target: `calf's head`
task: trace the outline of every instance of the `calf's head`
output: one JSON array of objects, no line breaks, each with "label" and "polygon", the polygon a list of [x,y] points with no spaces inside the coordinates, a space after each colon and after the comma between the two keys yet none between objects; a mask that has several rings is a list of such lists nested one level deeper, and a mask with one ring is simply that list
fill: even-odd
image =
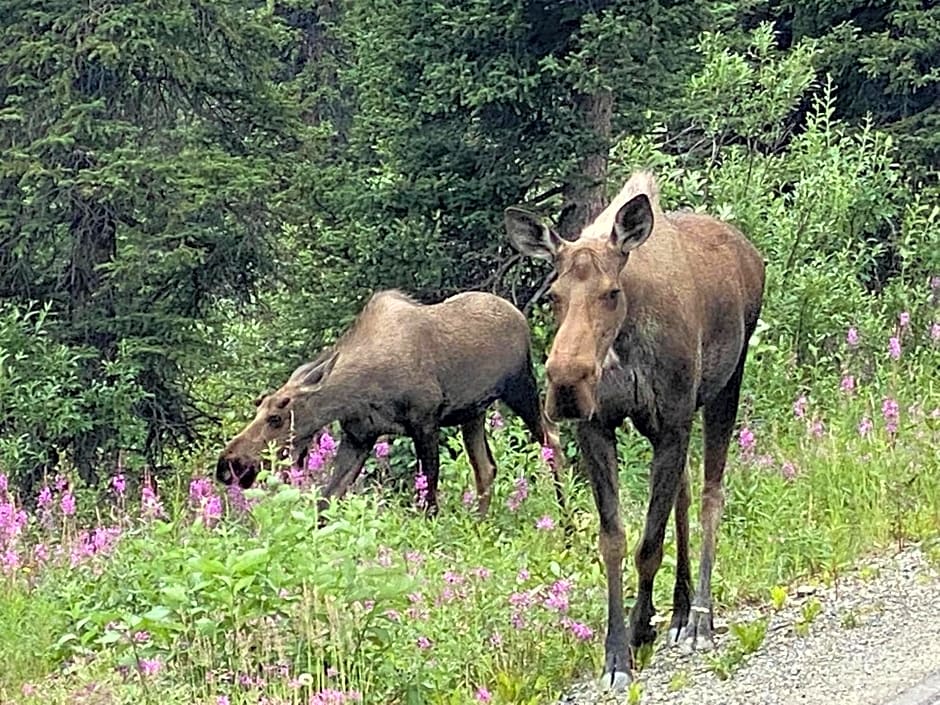
[{"label": "calf's head", "polygon": [[328,379],[337,358],[334,352],[298,368],[284,385],[276,391],[259,399],[256,403],[257,410],[254,419],[228,443],[217,461],[216,478],[227,486],[237,482],[244,490],[251,486],[259,473],[263,453],[273,445],[284,458],[289,454],[294,462],[302,461],[308,444],[318,430],[332,419],[324,418],[321,412],[323,405]]},{"label": "calf's head", "polygon": [[591,418],[597,409],[597,387],[606,357],[612,353],[612,345],[624,320],[627,304],[621,286],[621,276],[631,251],[641,245],[649,236],[653,227],[653,212],[649,197],[640,193],[622,205],[616,212],[609,236],[600,238],[586,237],[571,241],[564,240],[532,213],[518,208],[508,208],[505,214],[506,231],[514,247],[525,255],[550,260],[554,263],[556,278],[548,292],[558,327],[546,364],[549,385],[546,402],[547,412],[553,418]]}]

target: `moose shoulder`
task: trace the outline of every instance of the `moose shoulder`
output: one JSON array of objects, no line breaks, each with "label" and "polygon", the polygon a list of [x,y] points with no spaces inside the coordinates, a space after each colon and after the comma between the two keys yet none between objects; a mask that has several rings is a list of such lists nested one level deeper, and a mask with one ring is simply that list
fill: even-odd
[{"label": "moose shoulder", "polygon": [[461,293],[435,305],[421,305],[396,290],[376,293],[337,343],[312,362],[299,367],[281,388],[260,400],[254,420],[227,445],[217,463],[217,478],[222,482],[251,486],[257,474],[262,453],[271,443],[290,452],[292,459],[299,463],[315,433],[327,424],[338,420],[343,431],[331,478],[324,490],[324,497],[341,496],[356,478],[379,435],[404,434],[413,440],[417,458],[428,482],[427,495],[428,511],[436,511],[439,462],[439,435],[441,427],[459,425],[474,473],[480,513],[487,512],[496,467],[485,436],[485,410],[498,398],[520,417],[538,442],[548,441],[531,361],[529,329],[523,314],[509,302],[495,295],[478,292]]},{"label": "moose shoulder", "polygon": [[[634,174],[611,204],[573,241],[565,241],[534,215],[515,207],[506,210],[506,228],[513,245],[522,253],[552,261],[557,275],[549,293],[558,327],[545,368],[549,382],[545,410],[550,417],[576,419],[580,452],[591,479],[600,521],[600,548],[608,580],[608,621],[602,686],[620,689],[629,681],[633,647],[654,641],[652,587],[662,560],[665,529],[670,511],[676,509],[677,565],[669,640],[707,648],[712,642],[711,576],[723,499],[722,480],[738,403],[749,339],[757,323],[763,299],[764,265],[756,250],[735,227],[703,214],[661,212],[655,180],[646,171]],[[649,502],[644,532],[635,554],[639,590],[627,632],[623,611],[622,566],[626,543],[618,503],[619,488],[615,431],[628,416],[653,447]],[[693,597],[689,557],[689,483],[686,460],[693,415],[700,406],[704,414],[705,478],[701,514],[703,536],[698,588]]]}]

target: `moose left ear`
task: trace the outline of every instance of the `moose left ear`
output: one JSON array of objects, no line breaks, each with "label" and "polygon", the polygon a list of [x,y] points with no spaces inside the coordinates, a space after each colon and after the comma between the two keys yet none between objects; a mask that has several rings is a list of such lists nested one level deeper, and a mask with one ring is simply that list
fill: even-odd
[{"label": "moose left ear", "polygon": [[651,203],[647,195],[643,194],[638,194],[622,206],[616,213],[610,242],[624,254],[638,247],[646,241],[652,231],[654,219]]},{"label": "moose left ear", "polygon": [[562,240],[555,231],[547,225],[536,215],[526,210],[512,206],[504,211],[504,225],[510,241],[517,251],[529,257],[552,260],[562,244]]}]

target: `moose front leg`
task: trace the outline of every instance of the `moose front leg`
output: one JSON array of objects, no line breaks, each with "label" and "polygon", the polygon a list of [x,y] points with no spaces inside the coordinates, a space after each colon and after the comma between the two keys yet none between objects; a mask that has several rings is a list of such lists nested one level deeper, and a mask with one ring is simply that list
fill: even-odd
[{"label": "moose front leg", "polygon": [[669,516],[676,503],[677,495],[685,466],[689,435],[689,429],[684,427],[662,435],[654,441],[654,454],[651,467],[649,503],[643,536],[635,554],[635,561],[638,574],[638,590],[637,599],[630,616],[631,644],[635,647],[654,642],[657,633],[650,623],[655,613],[652,597],[655,577],[662,562],[665,531]]},{"label": "moose front leg", "polygon": [[371,451],[378,436],[355,437],[345,432],[343,437],[339,444],[333,463],[333,472],[322,493],[318,506],[320,513],[320,525],[324,523],[322,511],[329,507],[329,499],[333,497],[342,497],[361,472],[365,460]]},{"label": "moose front leg", "polygon": [[605,644],[605,663],[599,686],[603,690],[623,691],[631,681],[632,656],[629,647],[623,607],[623,562],[625,551],[625,534],[619,512],[619,481],[617,469],[615,429],[594,422],[586,421],[578,424],[577,434],[580,450],[589,475],[600,522],[599,548],[606,572],[608,599],[608,617]]},{"label": "moose front leg", "polygon": [[440,456],[439,442],[440,436],[439,426],[435,424],[419,427],[412,431],[412,436],[419,465],[419,473],[423,474],[427,484],[425,500],[426,504],[426,510],[429,516],[436,516],[438,509],[437,496]]}]

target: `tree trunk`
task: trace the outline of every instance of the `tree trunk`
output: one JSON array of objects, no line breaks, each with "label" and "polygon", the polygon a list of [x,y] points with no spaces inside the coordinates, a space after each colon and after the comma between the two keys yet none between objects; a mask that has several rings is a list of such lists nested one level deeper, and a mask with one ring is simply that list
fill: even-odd
[{"label": "tree trunk", "polygon": [[577,169],[566,181],[563,191],[564,202],[558,225],[560,236],[570,239],[576,238],[587,225],[602,211],[606,204],[606,195],[605,191],[611,135],[611,123],[613,104],[613,94],[607,90],[601,90],[596,93],[581,95],[578,101],[579,114],[588,133],[587,155],[578,163]]}]

